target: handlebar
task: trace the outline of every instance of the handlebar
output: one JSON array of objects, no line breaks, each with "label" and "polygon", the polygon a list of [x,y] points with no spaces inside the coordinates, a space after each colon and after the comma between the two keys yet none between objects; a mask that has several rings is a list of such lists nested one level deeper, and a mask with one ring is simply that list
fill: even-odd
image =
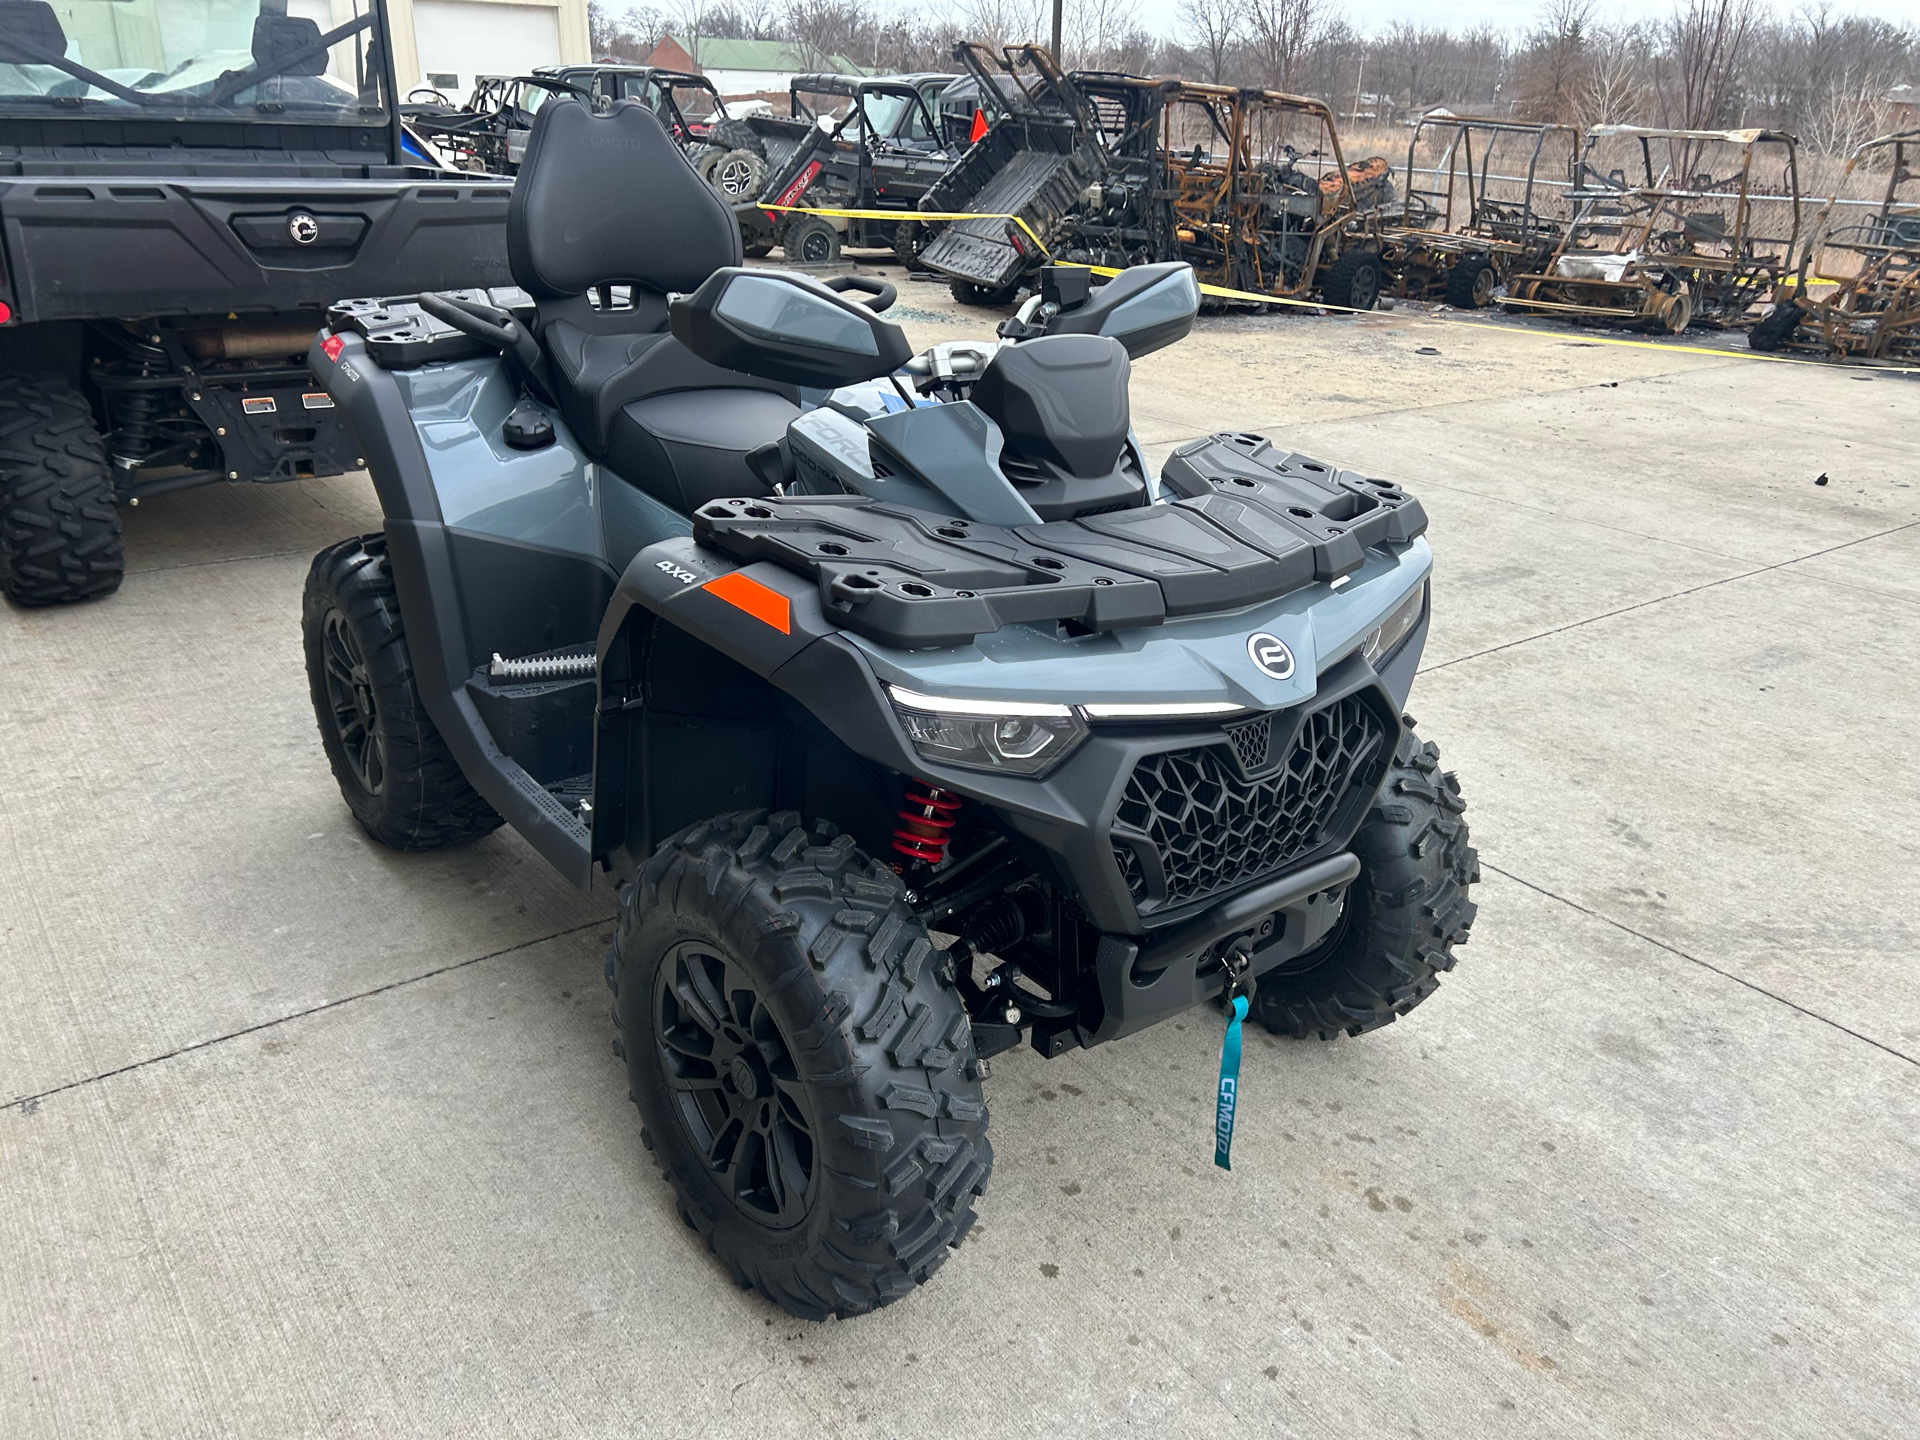
[{"label": "handlebar", "polygon": [[855,274],[846,274],[823,280],[826,287],[837,292],[860,291],[875,297],[864,302],[868,308],[877,313],[886,311],[899,298],[896,286],[875,277]]}]

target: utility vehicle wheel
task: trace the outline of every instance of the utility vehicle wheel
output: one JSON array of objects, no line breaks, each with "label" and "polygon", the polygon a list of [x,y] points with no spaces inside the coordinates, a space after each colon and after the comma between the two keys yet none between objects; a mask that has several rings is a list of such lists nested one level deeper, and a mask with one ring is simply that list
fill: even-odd
[{"label": "utility vehicle wheel", "polygon": [[1344,910],[1328,938],[1311,952],[1258,977],[1254,1013],[1272,1032],[1295,1037],[1357,1035],[1393,1022],[1435,991],[1439,972],[1454,968],[1454,947],[1467,941],[1475,910],[1468,888],[1479,879],[1477,854],[1470,844],[1456,777],[1439,770],[1436,746],[1418,741],[1409,723],[1386,779],[1351,847],[1363,868],[1348,890]]},{"label": "utility vehicle wheel", "polygon": [[382,535],[344,541],[319,553],[310,570],[303,601],[302,630],[310,689],[325,752],[349,808],[372,838],[399,851],[433,849],[474,839],[500,826],[502,818],[472,789],[426,711],[410,659]]},{"label": "utility vehicle wheel", "polygon": [[930,238],[925,226],[919,221],[901,222],[895,226],[892,247],[896,260],[910,272],[925,272],[928,268],[919,259],[920,253]]},{"label": "utility vehicle wheel", "polygon": [[1498,277],[1494,266],[1487,260],[1469,257],[1460,261],[1447,273],[1445,291],[1447,303],[1457,309],[1481,309],[1489,303],[1498,284]]},{"label": "utility vehicle wheel", "polygon": [[691,162],[696,173],[703,181],[713,185],[712,173],[713,167],[729,152],[724,148],[709,147],[701,151]]},{"label": "utility vehicle wheel", "polygon": [[1018,284],[998,287],[987,287],[962,279],[955,279],[950,282],[950,293],[959,304],[998,308],[1012,303],[1018,297]]},{"label": "utility vehicle wheel", "polygon": [[1797,303],[1789,300],[1777,304],[1754,324],[1748,333],[1748,345],[1751,350],[1765,352],[1776,352],[1792,341],[1803,313]]},{"label": "utility vehicle wheel", "polygon": [[724,153],[711,167],[708,178],[725,198],[734,202],[750,201],[758,195],[767,178],[768,168],[764,158],[750,150],[737,149]]},{"label": "utility vehicle wheel", "polygon": [[782,240],[782,247],[788,259],[805,264],[827,264],[836,262],[840,258],[841,234],[827,221],[819,216],[803,215],[797,217],[788,225]]},{"label": "utility vehicle wheel", "polygon": [[858,1315],[898,1298],[926,1280],[970,1229],[992,1162],[970,1022],[954,986],[951,961],[912,916],[896,875],[868,859],[829,822],[803,829],[796,812],[726,814],[666,840],[625,890],[607,968],[618,1039],[647,1145],[676,1191],[679,1213],[742,1284],[803,1319]]},{"label": "utility vehicle wheel", "polygon": [[1372,310],[1381,291],[1382,269],[1379,255],[1367,249],[1352,249],[1341,255],[1330,269],[1322,285],[1322,297],[1329,305],[1357,310]]},{"label": "utility vehicle wheel", "polygon": [[52,605],[109,595],[120,586],[124,573],[120,521],[102,441],[94,426],[92,409],[77,387],[62,381],[0,376],[0,592],[18,605]]},{"label": "utility vehicle wheel", "polygon": [[1691,297],[1684,289],[1666,294],[1657,294],[1654,298],[1653,309],[1644,327],[1655,333],[1680,334],[1688,328],[1693,318],[1693,303]]}]

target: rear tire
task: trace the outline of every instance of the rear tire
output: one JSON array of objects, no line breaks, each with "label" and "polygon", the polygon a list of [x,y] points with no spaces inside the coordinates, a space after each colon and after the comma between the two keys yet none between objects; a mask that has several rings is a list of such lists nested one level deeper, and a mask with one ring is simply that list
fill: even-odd
[{"label": "rear tire", "polygon": [[343,541],[320,553],[312,563],[304,594],[302,630],[311,693],[324,749],[345,801],[367,833],[382,844],[401,851],[441,848],[475,839],[497,828],[503,820],[471,787],[428,714],[412,666],[382,535]]},{"label": "rear tire", "polygon": [[625,890],[607,966],[617,1037],[646,1144],[676,1192],[679,1212],[737,1281],[801,1318],[849,1317],[889,1303],[926,1281],[967,1234],[993,1163],[970,1020],[954,986],[953,965],[911,913],[898,878],[825,821],[803,829],[795,812],[724,814],[665,841]]},{"label": "rear tire", "polygon": [[1777,304],[1756,322],[1748,333],[1748,346],[1751,351],[1776,352],[1791,342],[1799,326],[1802,312],[1797,302],[1787,300]]},{"label": "rear tire", "polygon": [[799,215],[787,226],[782,241],[782,248],[788,259],[802,264],[815,265],[833,264],[840,259],[841,235],[826,219],[812,215]]},{"label": "rear tire", "polygon": [[1468,890],[1479,878],[1477,852],[1471,847],[1458,783],[1452,773],[1439,771],[1436,746],[1417,740],[1410,718],[1388,775],[1351,847],[1363,869],[1347,891],[1346,907],[1328,939],[1311,952],[1259,977],[1252,1009],[1271,1032],[1296,1038],[1354,1036],[1386,1026],[1436,991],[1439,973],[1454,968],[1454,947],[1467,941],[1476,909]]},{"label": "rear tire", "polygon": [[903,221],[895,225],[892,247],[896,260],[909,272],[926,272],[928,268],[919,259],[920,253],[930,238],[925,225],[918,221]]},{"label": "rear tire", "polygon": [[124,573],[120,520],[102,440],[95,428],[91,406],[77,387],[67,381],[0,376],[0,593],[21,606],[46,606],[102,597],[119,589]]},{"label": "rear tire", "polygon": [[1383,270],[1380,255],[1368,249],[1352,249],[1341,255],[1329,270],[1321,288],[1322,298],[1328,304],[1336,307],[1360,311],[1373,310],[1381,290]]},{"label": "rear tire", "polygon": [[1019,288],[1017,284],[998,287],[986,287],[967,280],[955,279],[950,282],[950,293],[957,302],[965,305],[998,308],[1011,304],[1017,297]]},{"label": "rear tire", "polygon": [[1445,296],[1447,303],[1456,309],[1469,310],[1484,308],[1491,300],[1498,283],[1497,273],[1492,263],[1482,258],[1469,256],[1459,261],[1446,275]]}]

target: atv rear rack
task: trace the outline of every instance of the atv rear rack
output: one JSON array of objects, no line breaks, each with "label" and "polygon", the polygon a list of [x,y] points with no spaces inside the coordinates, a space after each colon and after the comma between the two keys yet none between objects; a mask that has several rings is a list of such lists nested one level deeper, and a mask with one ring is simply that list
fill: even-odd
[{"label": "atv rear rack", "polygon": [[1258,435],[1219,434],[1175,450],[1163,470],[1162,485],[1182,497],[1168,503],[1017,528],[987,525],[853,495],[714,500],[693,514],[695,539],[742,561],[768,560],[818,581],[825,611],[846,629],[885,644],[911,649],[955,647],[1011,624],[1058,622],[1084,633],[1147,626],[1172,618],[1246,607],[1352,572],[1372,545],[1407,543],[1426,529],[1426,516],[1418,501],[1390,482],[1357,476],[1303,456],[1278,451]]}]

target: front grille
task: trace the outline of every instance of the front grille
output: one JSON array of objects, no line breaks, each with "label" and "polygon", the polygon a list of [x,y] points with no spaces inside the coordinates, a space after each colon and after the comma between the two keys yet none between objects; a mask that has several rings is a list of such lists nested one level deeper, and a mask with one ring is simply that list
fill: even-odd
[{"label": "front grille", "polygon": [[[1386,733],[1381,719],[1357,697],[1348,697],[1306,717],[1283,762],[1268,776],[1246,780],[1227,745],[1220,744],[1149,754],[1137,762],[1116,815],[1114,856],[1136,905],[1158,909],[1242,886],[1269,875],[1318,846],[1356,780],[1367,770]],[[1256,747],[1265,760],[1269,737],[1264,727],[1253,735],[1245,727],[1232,734],[1233,748],[1245,762]],[[1158,885],[1135,848],[1119,838],[1122,830],[1147,839],[1164,878]]]}]

